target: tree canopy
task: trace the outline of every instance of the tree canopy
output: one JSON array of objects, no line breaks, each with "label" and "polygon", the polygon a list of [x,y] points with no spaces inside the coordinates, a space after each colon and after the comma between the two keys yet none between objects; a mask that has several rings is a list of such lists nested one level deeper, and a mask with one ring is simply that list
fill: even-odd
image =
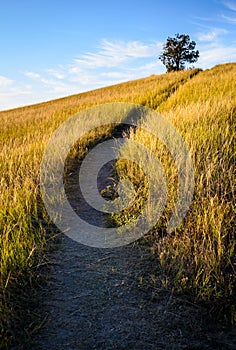
[{"label": "tree canopy", "polygon": [[197,61],[199,57],[199,50],[194,51],[196,44],[194,41],[190,41],[189,35],[183,34],[176,34],[174,38],[168,37],[166,42],[163,47],[163,51],[159,58],[166,67],[167,72],[183,70],[185,69],[185,63],[193,63]]}]

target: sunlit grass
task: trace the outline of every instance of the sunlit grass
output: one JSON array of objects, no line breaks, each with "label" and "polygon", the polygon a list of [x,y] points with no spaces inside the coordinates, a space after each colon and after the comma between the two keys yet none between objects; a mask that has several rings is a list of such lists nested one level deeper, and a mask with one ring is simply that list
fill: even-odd
[{"label": "sunlit grass", "polygon": [[[1,250],[0,267],[0,346],[14,337],[14,325],[20,315],[23,320],[28,311],[18,305],[17,296],[21,290],[21,286],[26,284],[25,279],[30,282],[35,280],[37,275],[37,266],[45,260],[44,252],[51,236],[47,231],[48,219],[40,199],[40,166],[44,151],[52,133],[61,123],[84,108],[98,104],[115,101],[135,101],[139,103],[139,99],[144,97],[145,93],[149,95],[153,89],[161,89],[164,80],[167,87],[169,82],[173,83],[178,77],[175,73],[167,79],[163,76],[155,76],[135,82],[131,82],[74,96],[45,103],[17,109],[0,113],[0,145],[1,175],[0,188],[1,192],[0,203],[0,219],[1,237],[0,246]],[[87,146],[97,138],[110,130],[103,128],[102,133],[90,133],[79,146],[80,150],[86,152]],[[185,71],[182,76],[188,77],[190,73]]]},{"label": "sunlit grass", "polygon": [[[165,211],[150,238],[153,245],[152,249],[166,274],[172,277],[172,282],[177,290],[191,290],[199,300],[211,303],[214,311],[232,322],[236,321],[235,298],[235,186],[235,138],[236,104],[236,88],[235,84],[236,64],[219,66],[209,71],[203,72],[182,86],[166,101],[157,108],[176,128],[186,142],[192,158],[195,172],[195,186],[193,200],[189,211],[183,223],[171,234],[163,234],[163,228],[167,225],[171,211],[174,207],[178,183],[176,168],[164,146],[159,143],[142,129],[138,130],[130,136],[133,140],[144,144],[157,154],[165,170],[168,180],[168,199]],[[138,170],[133,167],[122,166],[122,160],[117,165],[118,170],[123,177],[125,172],[131,177],[136,178]],[[140,123],[141,127],[155,130],[158,126],[157,119],[150,117]],[[127,144],[121,151],[123,157],[131,152]],[[155,170],[151,176],[155,177]]]},{"label": "sunlit grass", "polygon": [[[165,270],[176,278],[176,285],[191,288],[200,297],[206,299],[231,297],[232,281],[234,270],[233,251],[234,247],[232,218],[234,197],[233,192],[233,131],[235,116],[235,90],[234,80],[236,65],[232,64],[217,67],[204,73],[196,70],[152,76],[147,78],[53,101],[0,113],[0,145],[1,173],[0,188],[1,192],[0,203],[1,252],[0,261],[0,347],[14,337],[13,328],[17,309],[24,316],[23,309],[14,304],[22,282],[25,278],[30,281],[35,281],[37,268],[45,258],[45,251],[51,236],[47,229],[49,222],[40,198],[40,165],[47,142],[55,129],[64,121],[82,109],[101,103],[121,101],[141,104],[158,110],[174,124],[186,141],[194,162],[196,181],[194,201],[185,223],[174,234],[162,238],[158,236],[159,228],[157,227],[157,236],[153,243],[153,250]],[[176,170],[168,154],[166,154],[165,166],[169,181],[168,189],[173,191],[172,200],[176,195]],[[85,147],[102,134],[96,133],[84,139],[81,147]],[[131,137],[136,137],[145,142],[147,136],[138,132]],[[173,203],[169,200],[166,215],[168,216]],[[147,121],[155,129],[155,120]],[[162,219],[159,226],[164,225],[168,219]],[[153,145],[154,150],[161,146]]]}]

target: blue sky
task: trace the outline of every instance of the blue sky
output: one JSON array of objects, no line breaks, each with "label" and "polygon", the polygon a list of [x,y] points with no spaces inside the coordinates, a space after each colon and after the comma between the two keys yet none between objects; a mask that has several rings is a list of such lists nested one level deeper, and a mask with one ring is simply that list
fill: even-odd
[{"label": "blue sky", "polygon": [[195,66],[205,69],[220,63],[236,61],[236,0],[167,1],[151,0],[121,0],[117,1],[75,0],[0,0],[0,110],[21,106],[81,92],[129,80],[165,72],[165,68],[157,58],[167,37],[179,33],[189,34],[191,39],[196,41],[201,57]]}]

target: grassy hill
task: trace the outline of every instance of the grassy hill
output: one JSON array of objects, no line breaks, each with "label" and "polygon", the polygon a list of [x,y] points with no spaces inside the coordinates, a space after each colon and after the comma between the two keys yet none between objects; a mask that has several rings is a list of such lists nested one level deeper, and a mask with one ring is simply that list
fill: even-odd
[{"label": "grassy hill", "polygon": [[[139,104],[155,109],[173,123],[188,145],[194,164],[196,185],[194,199],[185,222],[172,235],[160,237],[161,228],[165,226],[168,215],[168,208],[159,225],[147,239],[151,240],[153,254],[176,289],[191,291],[197,298],[218,306],[223,317],[235,322],[236,318],[235,305],[233,301],[235,290],[235,269],[234,210],[235,200],[233,179],[235,175],[233,171],[235,151],[233,147],[236,115],[236,63],[217,66],[204,72],[197,69],[154,76],[48,102],[2,112],[0,114],[1,143],[0,222],[1,235],[0,248],[0,339],[0,346],[7,343],[14,336],[13,331],[20,321],[19,317],[26,316],[28,310],[23,310],[17,294],[21,293],[23,299],[27,297],[28,286],[37,281],[38,267],[46,262],[46,252],[53,235],[47,228],[48,218],[40,200],[40,190],[39,185],[41,160],[48,141],[53,132],[62,122],[82,109],[101,103],[121,101]],[[174,169],[168,168],[171,194],[176,195],[176,180]],[[133,137],[147,144],[154,142],[139,130]],[[90,135],[84,142],[84,146],[100,135]],[[150,127],[155,128],[155,120],[146,120]],[[169,164],[168,159],[163,158],[164,166]],[[158,145],[152,144],[153,149],[159,150]],[[109,129],[102,132],[109,133]]]}]

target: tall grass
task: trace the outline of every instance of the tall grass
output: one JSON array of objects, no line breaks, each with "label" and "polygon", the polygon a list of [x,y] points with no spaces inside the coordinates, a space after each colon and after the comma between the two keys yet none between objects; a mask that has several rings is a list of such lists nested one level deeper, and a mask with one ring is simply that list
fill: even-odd
[{"label": "tall grass", "polygon": [[[82,109],[94,105],[109,102],[122,101],[145,105],[152,108],[157,108],[174,123],[188,144],[195,162],[197,178],[197,185],[193,207],[188,216],[189,224],[177,231],[174,236],[158,239],[159,245],[154,245],[164,268],[174,274],[174,269],[184,272],[179,275],[178,282],[188,277],[189,285],[196,289],[197,293],[209,297],[220,290],[221,295],[225,295],[224,286],[225,275],[221,275],[222,267],[232,267],[232,200],[232,130],[235,111],[233,80],[235,65],[225,65],[206,72],[195,70],[150,77],[45,103],[3,112],[0,113],[0,143],[1,175],[0,188],[1,192],[0,203],[1,254],[0,262],[0,347],[6,346],[14,336],[14,330],[18,325],[19,317],[24,318],[28,311],[18,303],[17,295],[23,291],[25,283],[36,279],[38,266],[45,261],[45,251],[53,235],[47,229],[48,220],[40,199],[39,181],[41,160],[48,141],[54,130],[65,120]],[[214,275],[221,280],[210,294],[210,277]],[[101,134],[91,135],[83,141],[85,147]],[[204,293],[203,283],[207,283]],[[191,250],[191,255],[185,254]],[[225,283],[228,287],[231,282]],[[194,240],[190,239],[192,234]],[[207,255],[209,262],[205,259]],[[189,268],[185,269],[187,263]]]},{"label": "tall grass", "polygon": [[[189,211],[183,223],[172,234],[165,234],[165,229],[176,200],[178,188],[177,170],[164,146],[144,130],[145,127],[154,131],[158,126],[157,119],[149,115],[147,119],[140,122],[140,128],[135,133],[131,133],[130,138],[149,147],[159,158],[165,170],[168,180],[168,199],[165,212],[152,232],[147,238],[152,240],[152,249],[163,269],[177,290],[187,290],[193,292],[197,299],[207,302],[218,315],[232,322],[236,322],[235,287],[235,263],[235,194],[234,190],[235,144],[236,98],[236,87],[235,83],[236,69],[235,63],[222,66],[218,66],[208,71],[198,74],[193,80],[189,80],[157,108],[176,128],[186,142],[192,158],[195,172],[195,187],[193,200]],[[128,173],[130,178],[136,179],[139,173],[139,169],[130,164],[119,161],[117,167],[121,177]],[[127,143],[120,152],[123,158],[132,151]],[[143,191],[148,187],[144,180]],[[126,213],[127,220],[130,220],[129,213]],[[156,177],[154,168],[152,176]],[[120,220],[119,216],[115,219]]]},{"label": "tall grass", "polygon": [[[38,273],[37,267],[45,263],[45,252],[53,235],[48,233],[47,225],[50,224],[44,209],[41,204],[39,183],[40,177],[40,165],[45,148],[50,137],[56,128],[64,121],[81,110],[93,105],[115,101],[132,101],[138,103],[145,102],[145,93],[150,104],[151,102],[150,95],[154,92],[164,88],[168,89],[168,84],[179,84],[182,79],[188,79],[192,72],[184,72],[179,75],[175,73],[168,76],[154,76],[136,81],[118,85],[48,102],[3,112],[0,113],[0,156],[1,164],[0,173],[1,177],[0,186],[0,223],[1,235],[0,246],[1,250],[0,261],[0,347],[4,347],[14,339],[16,328],[21,327],[20,319],[24,320],[28,312],[26,300],[27,296],[26,286],[33,283],[37,279]],[[86,136],[79,148],[85,149],[96,138],[109,133],[109,128]],[[18,295],[26,294],[26,299],[22,300]]]}]

